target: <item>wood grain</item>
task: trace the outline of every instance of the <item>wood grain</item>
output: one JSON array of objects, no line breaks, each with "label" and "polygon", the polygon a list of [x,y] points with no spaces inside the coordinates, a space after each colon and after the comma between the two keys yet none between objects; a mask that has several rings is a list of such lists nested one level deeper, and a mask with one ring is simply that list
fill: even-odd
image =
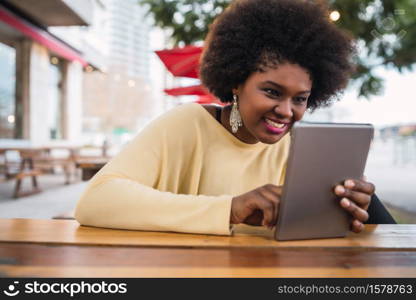
[{"label": "wood grain", "polygon": [[0,243],[0,272],[5,276],[52,277],[416,277],[416,252],[378,251],[362,251],[358,248],[354,250],[350,249],[339,249],[335,251],[328,249],[283,250],[275,248],[230,248],[226,249],[204,248],[164,248],[142,247],[76,246],[53,246],[32,244],[10,243]]},{"label": "wood grain", "polygon": [[138,269],[134,267],[114,267],[110,268],[104,267],[44,267],[22,266],[16,267],[4,266],[0,266],[0,272],[3,276],[14,277],[74,277],[87,278],[91,277],[98,278],[125,278],[129,277],[136,278],[153,278],[157,277],[166,278],[222,278],[226,277],[241,278],[293,278],[297,277],[306,278],[336,277],[361,278],[414,278],[416,274],[415,270],[411,268],[398,268],[396,267],[384,268],[377,267],[373,268],[356,268],[352,269],[332,268],[280,268],[278,269],[270,267],[262,268],[210,268],[206,269],[200,268],[171,268],[163,267],[159,268],[147,267]]},{"label": "wood grain", "polygon": [[346,238],[281,242],[274,241],[272,231],[261,228],[246,226],[237,226],[233,236],[224,236],[118,230],[79,226],[75,220],[0,219],[0,276],[21,277],[416,277],[416,225],[367,225],[365,231],[359,234],[352,233]]},{"label": "wood grain", "polygon": [[416,251],[416,225],[366,225],[366,230],[359,234],[351,233],[345,238],[279,242],[274,240],[272,231],[262,228],[257,228],[249,226],[236,226],[234,236],[223,236],[141,231],[119,230],[80,226],[75,220],[44,220],[22,219],[0,219],[0,242],[17,242],[51,244],[72,245],[101,245],[124,246],[167,247],[207,247],[212,248],[225,247],[238,248],[267,247],[283,249],[306,248],[354,248],[358,247],[364,250],[403,250]]}]

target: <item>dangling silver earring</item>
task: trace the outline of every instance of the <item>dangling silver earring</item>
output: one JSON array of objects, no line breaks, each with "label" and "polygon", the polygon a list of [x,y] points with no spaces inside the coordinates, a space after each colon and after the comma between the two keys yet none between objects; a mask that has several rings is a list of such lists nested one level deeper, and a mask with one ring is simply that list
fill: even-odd
[{"label": "dangling silver earring", "polygon": [[233,133],[235,134],[238,130],[238,128],[242,126],[243,125],[240,113],[239,114],[237,99],[237,95],[233,95],[233,101],[232,108],[230,116],[230,125]]}]

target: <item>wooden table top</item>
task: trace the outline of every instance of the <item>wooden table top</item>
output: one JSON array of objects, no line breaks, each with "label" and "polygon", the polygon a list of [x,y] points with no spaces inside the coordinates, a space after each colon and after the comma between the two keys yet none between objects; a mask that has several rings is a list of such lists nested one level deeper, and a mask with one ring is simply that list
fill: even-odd
[{"label": "wooden table top", "polygon": [[4,146],[0,146],[0,153],[7,151],[17,151],[30,152],[28,151],[35,152],[43,151],[56,150],[70,150],[72,151],[81,149],[81,147],[80,146],[66,145],[57,145],[37,146],[26,145],[28,146],[21,145],[23,146],[10,146],[6,147]]},{"label": "wooden table top", "polygon": [[77,167],[86,168],[100,168],[104,166],[110,159],[109,157],[83,157],[79,158],[76,158],[75,162],[76,162]]},{"label": "wooden table top", "polygon": [[350,233],[346,238],[278,242],[273,239],[272,231],[266,229],[247,226],[236,226],[234,236],[223,236],[120,230],[116,230],[81,226],[73,220],[0,219],[0,276],[59,277],[416,277],[416,225],[367,225],[365,231],[359,234]]}]

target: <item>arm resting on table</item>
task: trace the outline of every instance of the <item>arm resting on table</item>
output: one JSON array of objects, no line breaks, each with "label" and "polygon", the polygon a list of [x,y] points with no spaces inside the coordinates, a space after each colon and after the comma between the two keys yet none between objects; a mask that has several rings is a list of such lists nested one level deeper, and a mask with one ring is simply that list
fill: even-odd
[{"label": "arm resting on table", "polygon": [[101,178],[100,182],[91,184],[78,203],[75,213],[75,217],[79,224],[99,227],[155,231],[168,231],[225,235],[231,234],[229,222],[232,196],[224,196],[184,195],[167,192],[162,192],[132,180],[121,178],[111,178],[105,179]]},{"label": "arm resting on table", "polygon": [[224,195],[199,195],[199,176],[204,154],[202,150],[208,147],[202,141],[203,133],[201,125],[195,121],[195,115],[201,111],[197,106],[185,105],[176,108],[154,120],[145,128],[94,176],[78,203],[76,210],[76,218],[81,224],[100,227],[138,230],[165,231],[230,235],[230,216],[232,196]]}]

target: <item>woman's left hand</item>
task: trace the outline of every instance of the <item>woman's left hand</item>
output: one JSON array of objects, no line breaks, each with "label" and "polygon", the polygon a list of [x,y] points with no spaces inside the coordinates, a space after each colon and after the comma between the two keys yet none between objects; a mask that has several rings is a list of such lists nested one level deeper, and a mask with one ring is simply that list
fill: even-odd
[{"label": "woman's left hand", "polygon": [[344,181],[344,185],[337,185],[334,190],[336,195],[343,198],[339,201],[342,208],[343,208],[351,214],[353,218],[351,226],[351,230],[356,233],[360,232],[365,228],[363,223],[367,221],[369,217],[367,210],[371,202],[371,198],[375,191],[375,185],[364,180],[350,179]]}]

